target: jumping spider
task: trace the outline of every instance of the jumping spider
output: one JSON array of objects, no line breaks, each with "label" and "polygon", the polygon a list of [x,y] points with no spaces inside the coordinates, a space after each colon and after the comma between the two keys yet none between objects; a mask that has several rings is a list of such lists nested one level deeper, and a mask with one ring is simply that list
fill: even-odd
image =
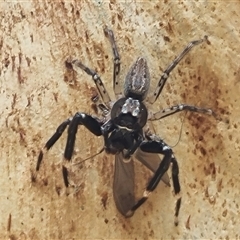
[{"label": "jumping spider", "polygon": [[[43,153],[51,148],[60,137],[68,125],[68,135],[64,153],[64,157],[67,161],[71,160],[73,153],[75,140],[79,124],[85,127],[96,136],[103,136],[104,140],[104,150],[108,153],[115,155],[115,166],[113,190],[114,198],[117,208],[125,217],[130,217],[147,199],[150,194],[157,186],[161,179],[167,184],[169,184],[169,179],[166,173],[172,164],[172,179],[174,191],[177,196],[180,192],[179,173],[179,169],[177,161],[170,146],[165,143],[162,139],[145,130],[146,121],[153,121],[161,119],[184,110],[212,115],[215,115],[211,109],[197,107],[185,104],[181,104],[153,113],[150,117],[144,102],[147,96],[150,84],[150,78],[149,69],[145,57],[139,57],[132,65],[125,79],[123,90],[123,96],[117,100],[112,104],[111,100],[99,75],[93,70],[84,65],[80,60],[68,60],[65,65],[69,68],[80,68],[92,77],[102,101],[97,104],[102,113],[101,119],[82,112],[77,112],[73,117],[69,118],[60,124],[53,136],[48,140],[44,147],[40,152],[37,163],[36,170],[38,171],[43,158]],[[154,172],[153,176],[148,183],[142,197],[137,201],[135,201],[134,188],[134,167],[131,158],[134,153],[137,159]],[[148,99],[148,103],[152,104],[157,100],[171,72],[188,52],[195,46],[205,41],[206,38],[190,42],[165,70],[161,76],[155,89]],[[116,97],[122,93],[118,79],[120,70],[120,58],[112,30],[105,27],[104,32],[110,42],[113,53],[114,60],[113,71],[113,87]],[[175,225],[178,225],[178,216],[181,204],[181,197],[179,196],[176,203],[175,214]],[[64,182],[67,188],[69,185],[67,168],[63,165],[62,169]],[[158,154],[162,154],[164,159],[160,160]]]}]

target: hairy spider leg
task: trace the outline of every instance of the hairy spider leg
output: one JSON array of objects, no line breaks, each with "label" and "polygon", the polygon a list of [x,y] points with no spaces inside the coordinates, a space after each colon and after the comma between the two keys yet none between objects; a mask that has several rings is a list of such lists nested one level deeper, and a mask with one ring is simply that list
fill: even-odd
[{"label": "hairy spider leg", "polygon": [[[143,194],[143,197],[131,208],[127,214],[127,216],[131,216],[136,209],[137,209],[147,200],[150,193],[155,190],[155,189],[159,183],[164,174],[166,173],[169,168],[171,163],[172,163],[172,178],[175,196],[176,195],[180,193],[180,185],[178,176],[179,174],[179,169],[177,161],[174,156],[173,153],[172,149],[162,140],[155,140],[153,141],[145,141],[140,145],[140,149],[145,152],[163,154],[164,156],[158,168],[151,179],[150,180]],[[181,204],[181,197],[179,196],[176,203],[175,212],[175,222],[174,220],[175,225],[178,225],[178,216]]]},{"label": "hairy spider leg", "polygon": [[97,88],[98,92],[101,97],[101,98],[104,103],[108,108],[108,109],[112,108],[110,106],[111,99],[100,77],[95,71],[91,69],[86,66],[80,61],[76,59],[74,60],[68,60],[66,61],[66,65],[69,69],[70,67],[70,66],[79,68],[86,72],[87,74],[91,76]]},{"label": "hairy spider leg", "polygon": [[[44,151],[48,151],[56,142],[59,139],[66,128],[69,124],[68,130],[68,134],[67,141],[64,153],[64,158],[68,161],[70,161],[72,157],[78,126],[81,125],[85,126],[90,132],[97,136],[103,135],[102,134],[101,129],[102,123],[100,120],[84,113],[76,113],[73,118],[70,118],[65,121],[61,124],[59,126],[56,131],[53,135],[47,142],[44,147],[40,152],[38,158],[36,169],[36,171],[38,171],[43,158],[43,155]],[[63,166],[62,167],[62,172],[65,185],[67,188],[69,185],[67,168]]]},{"label": "hairy spider leg", "polygon": [[112,49],[114,60],[113,58],[114,63],[113,76],[113,87],[116,98],[117,97],[122,94],[122,90],[118,80],[119,75],[120,71],[120,66],[121,62],[120,61],[120,56],[117,47],[116,42],[115,40],[113,31],[109,29],[106,27],[104,27],[104,32],[105,34],[108,38],[110,42]]},{"label": "hairy spider leg", "polygon": [[36,171],[39,171],[41,163],[43,158],[44,152],[48,151],[57,141],[61,136],[64,131],[65,131],[66,127],[70,124],[71,120],[71,118],[68,119],[64,121],[64,122],[60,124],[56,130],[56,131],[49,140],[48,140],[43,149],[41,149],[39,154],[37,163],[36,167]]},{"label": "hairy spider leg", "polygon": [[169,116],[184,110],[194,112],[201,113],[205,114],[212,115],[215,117],[216,117],[216,115],[211,109],[205,108],[200,108],[195,106],[184,104],[180,104],[167,108],[152,114],[151,115],[149,119],[149,120],[153,121],[161,119]]},{"label": "hairy spider leg", "polygon": [[202,39],[193,41],[188,44],[184,49],[173,61],[164,71],[162,75],[154,92],[152,96],[149,97],[148,102],[153,103],[157,100],[168,78],[170,73],[178,64],[189,51],[195,46],[202,43],[202,42],[207,40],[207,36],[206,36]]}]

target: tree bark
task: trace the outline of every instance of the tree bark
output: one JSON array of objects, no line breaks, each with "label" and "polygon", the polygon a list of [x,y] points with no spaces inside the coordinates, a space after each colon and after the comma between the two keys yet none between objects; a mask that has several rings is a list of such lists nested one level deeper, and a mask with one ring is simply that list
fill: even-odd
[{"label": "tree bark", "polygon": [[[219,1],[134,1],[130,2],[114,1],[70,1],[59,2],[43,1],[11,2],[1,1],[0,6],[0,47],[1,65],[0,69],[1,111],[0,127],[1,135],[0,166],[1,172],[0,239],[164,239],[177,238],[181,239],[240,238],[239,197],[240,182],[239,171],[239,153],[240,149],[238,129],[240,122],[239,100],[240,90],[240,23],[240,3]],[[112,51],[103,31],[105,24],[114,31],[121,58],[121,82],[122,84],[130,65],[140,56],[147,57],[150,70],[153,91],[162,72],[190,41],[208,36],[208,41],[194,48],[174,70],[156,104],[149,107],[152,112],[180,103],[184,103],[211,108],[217,113],[218,118],[194,113],[180,114],[154,123],[155,131],[170,145],[174,145],[178,140],[181,129],[181,120],[184,121],[180,141],[173,149],[180,166],[180,178],[182,193],[182,206],[179,218],[179,227],[174,227],[174,213],[175,199],[170,188],[161,183],[144,205],[131,218],[126,219],[116,210],[112,195],[112,190],[114,157],[104,153],[86,162],[79,167],[69,165],[71,179],[78,185],[78,190],[65,190],[61,173],[62,157],[66,141],[66,132],[62,137],[44,157],[42,166],[35,179],[35,169],[38,155],[40,150],[62,121],[72,116],[78,111],[95,115],[91,100],[94,90],[94,85],[90,77],[84,72],[73,73],[66,70],[64,63],[68,57],[77,58],[100,74],[107,89],[113,99],[112,80],[113,63]],[[102,138],[93,136],[85,129],[79,128],[73,161],[79,161],[97,153],[103,146]],[[139,198],[152,173],[136,162],[136,190]]]}]

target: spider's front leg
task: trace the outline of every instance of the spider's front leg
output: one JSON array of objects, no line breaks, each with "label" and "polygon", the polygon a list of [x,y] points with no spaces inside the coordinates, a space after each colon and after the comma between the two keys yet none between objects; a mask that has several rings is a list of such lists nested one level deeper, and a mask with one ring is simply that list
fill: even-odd
[{"label": "spider's front leg", "polygon": [[[152,153],[159,153],[164,155],[164,156],[158,168],[149,182],[143,194],[143,197],[130,209],[129,214],[130,215],[137,209],[147,200],[150,193],[155,190],[161,179],[166,172],[169,168],[169,167],[172,162],[172,179],[173,183],[174,191],[176,195],[180,193],[180,185],[178,176],[179,174],[179,169],[177,161],[174,156],[172,150],[163,140],[159,139],[160,140],[155,140],[145,141],[140,145],[140,149],[145,152]],[[178,225],[178,216],[181,204],[181,197],[179,197],[176,203],[175,214],[175,225]]]},{"label": "spider's front leg", "polygon": [[[36,167],[36,171],[39,171],[41,162],[42,162],[43,157],[43,153],[49,150],[56,142],[59,139],[66,128],[69,124],[67,141],[64,153],[64,158],[68,161],[70,161],[72,157],[75,141],[78,128],[79,124],[84,126],[91,132],[95,135],[98,136],[102,135],[101,128],[101,127],[103,123],[98,119],[84,113],[76,113],[74,117],[68,119],[61,124],[59,126],[56,130],[56,131],[53,135],[47,142],[42,150],[40,151]],[[66,167],[62,166],[62,170],[64,182],[66,187],[70,186],[69,185],[68,176],[68,172]]]}]

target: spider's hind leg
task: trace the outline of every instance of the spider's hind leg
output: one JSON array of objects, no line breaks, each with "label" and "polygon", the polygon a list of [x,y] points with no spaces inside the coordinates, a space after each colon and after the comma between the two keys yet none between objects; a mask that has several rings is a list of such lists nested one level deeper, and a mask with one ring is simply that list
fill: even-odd
[{"label": "spider's hind leg", "polygon": [[113,76],[113,87],[116,98],[117,97],[122,94],[122,90],[118,79],[119,79],[120,67],[121,62],[120,61],[120,55],[119,55],[113,31],[109,29],[106,27],[104,27],[104,32],[105,34],[108,38],[110,42],[112,49],[114,60],[113,58],[114,63]]},{"label": "spider's hind leg", "polygon": [[160,78],[153,94],[148,98],[149,103],[153,104],[158,98],[169,76],[172,71],[187,54],[193,47],[202,43],[205,41],[207,41],[207,36],[203,36],[205,37],[199,40],[191,41],[183,50],[169,65],[164,71]]},{"label": "spider's hind leg", "polygon": [[86,72],[87,74],[91,76],[95,84],[99,94],[105,106],[107,106],[110,110],[110,105],[111,99],[100,77],[95,71],[91,69],[86,66],[80,61],[76,59],[75,60],[67,59],[65,63],[66,67],[71,69],[71,68],[75,69],[79,68]]}]

